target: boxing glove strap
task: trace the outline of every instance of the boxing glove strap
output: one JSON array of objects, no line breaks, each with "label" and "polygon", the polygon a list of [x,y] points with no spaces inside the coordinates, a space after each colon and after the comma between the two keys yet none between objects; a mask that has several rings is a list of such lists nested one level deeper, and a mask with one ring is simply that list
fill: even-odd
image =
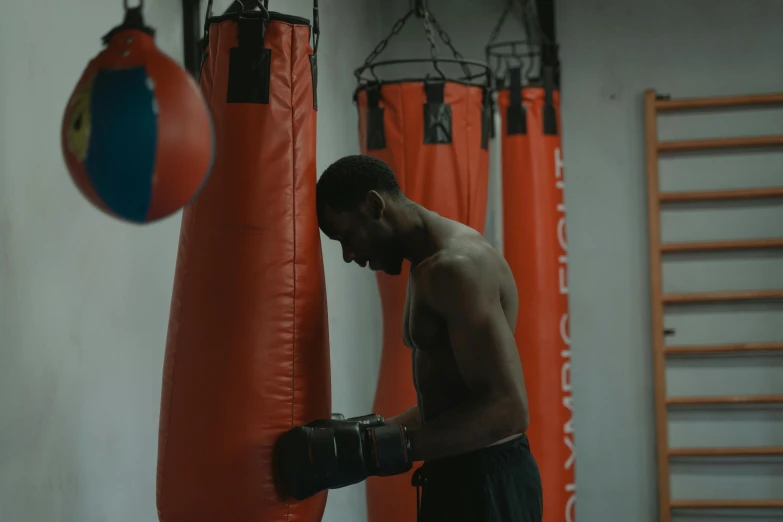
[{"label": "boxing glove strap", "polygon": [[400,425],[386,425],[378,427],[374,427],[370,431],[374,448],[374,464],[379,475],[388,475],[402,473],[408,470],[412,467],[412,463],[409,458],[410,442],[407,433],[407,427]]},{"label": "boxing glove strap", "polygon": [[348,418],[347,420],[359,423],[368,427],[379,427],[385,425],[385,421],[384,417],[378,414],[367,414],[367,415],[355,417]]}]

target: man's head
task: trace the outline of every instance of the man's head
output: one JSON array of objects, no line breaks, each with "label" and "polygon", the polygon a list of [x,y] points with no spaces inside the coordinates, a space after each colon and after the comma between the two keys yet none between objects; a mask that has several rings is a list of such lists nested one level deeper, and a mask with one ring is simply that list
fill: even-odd
[{"label": "man's head", "polygon": [[369,265],[372,270],[382,270],[390,274],[399,274],[402,268],[403,252],[391,216],[406,200],[389,166],[382,161],[370,156],[356,155],[342,158],[327,168],[318,181],[316,195],[319,226],[328,237],[341,243],[344,260],[349,263],[354,261],[361,266]]}]

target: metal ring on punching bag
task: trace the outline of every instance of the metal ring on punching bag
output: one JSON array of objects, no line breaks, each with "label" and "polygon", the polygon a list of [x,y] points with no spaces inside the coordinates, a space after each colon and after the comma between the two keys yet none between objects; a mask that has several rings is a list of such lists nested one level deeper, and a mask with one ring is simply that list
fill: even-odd
[{"label": "metal ring on punching bag", "polygon": [[493,69],[494,89],[498,94],[501,90],[509,89],[510,104],[508,118],[511,124],[507,131],[514,133],[525,132],[525,108],[522,100],[521,89],[528,87],[543,88],[544,102],[542,122],[544,135],[558,135],[558,128],[554,97],[559,88],[556,71],[557,63],[557,45],[546,37],[541,31],[538,23],[532,23],[527,8],[527,4],[523,2],[523,22],[525,39],[495,42],[516,0],[507,0],[505,8],[492,32],[485,49],[486,61]]},{"label": "metal ring on punching bag", "polygon": [[[481,89],[480,125],[481,131],[480,141],[481,149],[487,149],[491,130],[492,97],[493,81],[491,69],[487,63],[464,58],[453,45],[449,36],[432,14],[427,9],[424,0],[415,0],[411,7],[394,25],[389,35],[378,43],[362,65],[353,72],[358,83],[353,98],[358,105],[360,94],[367,98],[360,103],[369,102],[367,109],[368,126],[365,133],[367,150],[375,150],[385,147],[383,116],[383,108],[378,105],[381,97],[380,93],[384,85],[420,83],[422,87],[421,92],[428,93],[425,108],[425,120],[429,120],[437,127],[443,127],[443,117],[449,117],[449,104],[431,98],[433,84],[454,84]],[[422,19],[430,49],[430,58],[417,58],[376,61],[377,57],[383,52],[392,38],[398,34],[413,15]],[[376,70],[395,65],[417,65],[430,63],[435,73],[381,79]],[[453,54],[452,58],[438,57],[433,35],[434,28],[443,43],[448,46]],[[433,128],[432,132],[425,130],[425,139],[425,143],[443,143],[444,134]],[[445,65],[459,66],[461,74],[447,75],[440,66]],[[434,141],[426,138],[436,133],[442,137]]]}]

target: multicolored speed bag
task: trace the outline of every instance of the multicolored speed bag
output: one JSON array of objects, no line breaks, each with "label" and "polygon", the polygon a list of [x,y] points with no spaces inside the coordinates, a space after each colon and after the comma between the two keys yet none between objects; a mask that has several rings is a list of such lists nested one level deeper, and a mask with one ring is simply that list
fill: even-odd
[{"label": "multicolored speed bag", "polygon": [[88,64],[67,105],[61,128],[61,146],[71,177],[83,195],[104,212],[129,222],[146,223],[163,218],[179,210],[196,196],[208,178],[212,167],[214,152],[214,139],[210,114],[198,86],[188,73],[173,60],[157,49],[150,28],[119,28],[109,39],[106,48]]}]

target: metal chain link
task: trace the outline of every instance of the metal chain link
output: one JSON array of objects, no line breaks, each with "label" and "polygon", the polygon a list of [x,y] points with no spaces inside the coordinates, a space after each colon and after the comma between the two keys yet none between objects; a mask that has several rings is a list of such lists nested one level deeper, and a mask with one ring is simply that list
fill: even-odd
[{"label": "metal chain link", "polygon": [[433,67],[435,69],[442,79],[445,79],[445,75],[441,69],[439,68],[437,60],[438,56],[436,43],[432,31],[432,27],[430,22],[431,14],[425,10],[424,13],[424,22],[425,31],[428,42],[430,45],[430,51]]},{"label": "metal chain link", "polygon": [[429,16],[433,25],[438,32],[441,39],[450,49],[452,51],[454,59],[462,62],[461,66],[466,77],[466,79],[470,79],[472,76],[469,66],[464,61],[464,57],[457,50],[451,41],[450,37],[431,14]]},{"label": "metal chain link", "polygon": [[487,45],[494,43],[498,36],[502,27],[503,26],[508,15],[515,0],[507,0],[506,5],[502,14],[493,30],[491,34]]},{"label": "metal chain link", "polygon": [[436,43],[433,37],[432,31],[432,27],[430,21],[431,16],[428,11],[425,11],[424,16],[424,25],[426,37],[430,46],[430,53],[433,60],[437,60],[437,50]]},{"label": "metal chain link", "polygon": [[390,34],[384,39],[379,42],[364,62],[364,66],[367,66],[373,62],[386,48],[390,40],[400,32],[409,18],[414,12],[414,10],[409,10],[403,17],[396,21]]},{"label": "metal chain link", "polygon": [[[435,68],[441,76],[446,77],[437,65],[437,48],[432,29],[434,27],[443,43],[448,46],[452,53],[455,60],[460,60],[462,69],[467,79],[471,79],[472,75],[469,66],[465,63],[463,55],[456,49],[449,36],[431,13],[427,10],[424,11],[424,23],[426,36],[430,47],[430,55],[434,62]],[[401,18],[396,21],[391,31],[387,37],[380,41],[366,59],[363,65],[366,67],[373,63],[378,56],[384,51],[392,38],[399,34],[410,17],[415,13],[415,9],[411,9]]]}]

